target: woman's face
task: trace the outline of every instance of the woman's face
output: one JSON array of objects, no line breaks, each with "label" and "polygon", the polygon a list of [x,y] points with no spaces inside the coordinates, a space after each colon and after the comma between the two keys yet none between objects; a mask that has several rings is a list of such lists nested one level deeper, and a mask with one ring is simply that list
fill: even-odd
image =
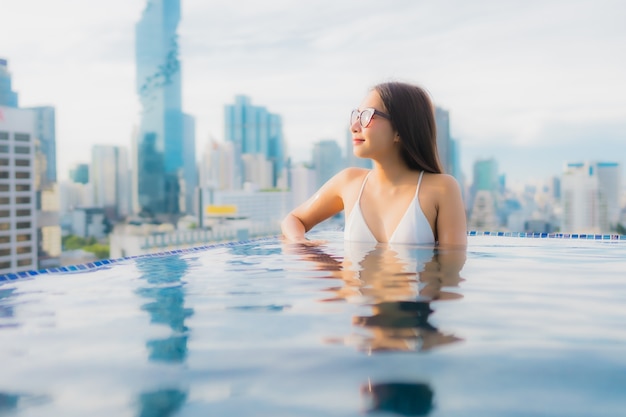
[{"label": "woman's face", "polygon": [[[397,146],[393,146],[399,139],[389,120],[382,116],[374,114],[367,127],[362,127],[358,119],[351,125],[351,129],[353,142],[353,154],[358,157],[375,159],[382,156],[391,151],[397,152]],[[373,108],[383,113],[387,114],[387,110],[384,105],[380,96],[376,90],[372,90],[365,98],[360,105],[358,109],[360,111],[367,108]]]}]

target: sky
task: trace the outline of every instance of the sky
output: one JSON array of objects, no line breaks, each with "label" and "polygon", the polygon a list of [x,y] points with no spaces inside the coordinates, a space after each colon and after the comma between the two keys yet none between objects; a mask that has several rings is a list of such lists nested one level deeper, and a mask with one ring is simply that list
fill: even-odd
[{"label": "sky", "polygon": [[[201,0],[181,0],[182,14],[179,29],[183,90],[183,111],[196,117],[196,144],[198,158],[209,140],[223,141],[224,104],[233,103],[236,94],[247,94],[253,103],[281,116],[289,154],[295,162],[309,160],[314,142],[335,138],[344,147],[350,110],[357,107],[372,86],[385,80],[416,83],[429,91],[436,105],[449,111],[451,133],[460,145],[462,170],[470,183],[475,159],[495,158],[510,182],[540,179],[561,173],[565,161],[596,159],[626,163],[626,2],[620,0],[400,0],[372,1],[320,0],[304,2],[281,0],[221,2]],[[89,162],[93,144],[129,146],[141,113],[135,87],[135,29],[147,0],[111,0],[104,2],[77,0],[0,0],[0,57],[7,59],[21,107],[51,105],[57,110],[57,161],[59,178],[65,179],[74,163]]]}]

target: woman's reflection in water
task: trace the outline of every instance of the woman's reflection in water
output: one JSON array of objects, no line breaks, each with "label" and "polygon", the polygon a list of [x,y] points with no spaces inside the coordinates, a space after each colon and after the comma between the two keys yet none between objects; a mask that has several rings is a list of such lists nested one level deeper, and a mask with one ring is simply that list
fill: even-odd
[{"label": "woman's reflection in water", "polygon": [[406,416],[427,416],[433,408],[433,400],[434,394],[429,385],[422,383],[392,383],[368,384],[362,388],[362,392],[369,400],[370,405],[368,409],[369,412],[391,412]]},{"label": "woman's reflection in water", "polygon": [[457,336],[442,332],[428,321],[433,311],[430,302],[459,299],[463,295],[449,290],[458,286],[463,279],[459,275],[466,258],[466,249],[402,245],[379,244],[375,245],[350,242],[345,242],[345,253],[343,261],[324,252],[321,246],[300,246],[298,252],[307,259],[316,263],[316,269],[327,271],[331,276],[343,279],[343,286],[331,289],[333,296],[323,301],[338,301],[343,300],[372,306],[372,314],[367,316],[357,316],[353,318],[353,324],[368,329],[369,335],[358,335],[335,342],[356,344],[359,348],[367,352],[384,351],[425,351],[439,346],[461,341]]}]

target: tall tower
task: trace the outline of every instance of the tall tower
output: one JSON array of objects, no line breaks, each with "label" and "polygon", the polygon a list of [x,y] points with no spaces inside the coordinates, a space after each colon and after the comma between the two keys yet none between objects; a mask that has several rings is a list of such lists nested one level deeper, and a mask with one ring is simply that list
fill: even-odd
[{"label": "tall tower", "polygon": [[37,207],[35,183],[35,169],[34,112],[27,110],[0,106],[0,274],[38,269]]},{"label": "tall tower", "polygon": [[8,70],[8,60],[0,58],[0,105],[14,108],[18,108],[18,94],[12,90],[12,80],[10,72]]},{"label": "tall tower", "polygon": [[453,151],[451,141],[449,123],[449,112],[439,107],[435,107],[435,118],[437,133],[436,139],[439,159],[445,173],[451,174],[453,170],[451,158]]},{"label": "tall tower", "polygon": [[92,148],[92,154],[89,177],[93,187],[94,199],[94,205],[105,209],[105,214],[108,219],[116,219],[123,218],[130,214],[131,206],[131,196],[130,183],[128,180],[130,171],[128,161],[128,153],[126,149],[118,146],[104,145],[94,145]]},{"label": "tall tower", "polygon": [[621,172],[619,164],[614,162],[587,162],[567,163],[562,176],[561,186],[563,213],[562,233],[603,233],[610,232],[612,227],[618,222],[620,212]]},{"label": "tall tower", "polygon": [[36,148],[36,152],[38,159],[38,180],[40,188],[46,188],[57,182],[56,151],[56,147],[55,108],[51,106],[42,106],[38,107],[29,107],[35,113],[35,134],[37,139]]},{"label": "tall tower", "polygon": [[315,144],[313,150],[313,163],[316,174],[316,184],[318,189],[320,187],[334,175],[340,171],[344,166],[341,150],[338,144],[335,140],[323,140]]},{"label": "tall tower", "polygon": [[148,0],[141,19],[136,26],[136,83],[142,111],[137,141],[137,188],[139,209],[157,214],[171,215],[179,213],[180,176],[184,165],[184,126],[181,93],[181,77],[177,36],[177,28],[180,18],[180,0]]},{"label": "tall tower", "polygon": [[[32,181],[32,186],[35,193],[34,201],[36,213],[34,214],[36,227],[36,232],[33,238],[37,245],[37,263],[36,267],[43,268],[58,266],[59,258],[61,251],[61,231],[59,226],[58,207],[58,191],[56,185],[55,108],[50,106],[37,107],[20,109],[18,105],[18,95],[12,88],[11,75],[8,70],[8,64],[6,60],[0,58],[0,106],[22,110],[24,112],[10,113],[14,115],[30,113],[32,124],[29,130],[27,141],[33,149],[33,162],[28,166],[33,168],[32,176],[27,177]],[[27,261],[19,259],[18,266],[24,266]],[[25,179],[27,174],[20,172],[20,179]],[[0,113],[0,121],[5,118]],[[24,151],[24,145],[18,147]],[[18,136],[24,138],[27,136]]]},{"label": "tall tower", "polygon": [[475,161],[472,190],[469,203],[471,213],[469,221],[469,227],[475,230],[487,230],[487,228],[493,229],[497,225],[496,208],[499,185],[498,180],[498,168],[497,161],[491,157],[491,159],[479,160]]},{"label": "tall tower", "polygon": [[264,107],[252,105],[250,98],[243,95],[237,95],[234,104],[225,106],[225,139],[234,144],[236,166],[235,171],[235,185],[238,189],[246,178],[245,167],[241,156],[248,154],[257,155],[259,154],[272,163],[272,186],[276,186],[278,178],[284,167],[284,146],[281,116],[271,113]]}]

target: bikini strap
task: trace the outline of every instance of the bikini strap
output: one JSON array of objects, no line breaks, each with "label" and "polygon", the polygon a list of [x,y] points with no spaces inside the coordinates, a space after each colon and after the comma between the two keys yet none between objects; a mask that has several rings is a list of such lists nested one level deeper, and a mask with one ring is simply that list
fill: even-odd
[{"label": "bikini strap", "polygon": [[357,200],[357,204],[360,202],[361,196],[368,178],[372,171],[370,170],[365,177],[362,183],[362,184]]},{"label": "bikini strap", "polygon": [[425,171],[421,171],[419,176],[418,183],[416,188],[415,199],[416,197],[417,199],[420,186],[424,172]]}]

